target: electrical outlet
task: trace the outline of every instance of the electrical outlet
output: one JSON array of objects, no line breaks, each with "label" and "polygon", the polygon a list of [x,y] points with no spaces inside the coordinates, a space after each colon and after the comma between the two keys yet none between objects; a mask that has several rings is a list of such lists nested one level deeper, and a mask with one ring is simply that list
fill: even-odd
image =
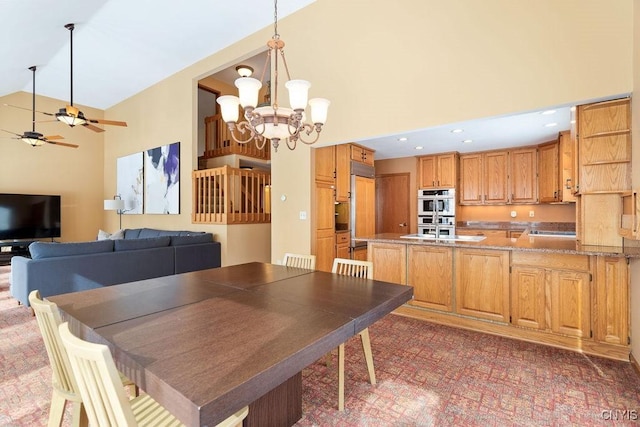
[{"label": "electrical outlet", "polygon": [[535,214],[533,210],[530,210],[529,213],[529,217],[533,218],[535,215]]},{"label": "electrical outlet", "polygon": [[305,211],[300,211],[299,214],[299,219],[302,220],[306,220],[307,218],[307,212]]},{"label": "electrical outlet", "polygon": [[516,218],[517,216],[517,212],[514,210],[513,209],[510,213],[510,215],[512,218]]}]

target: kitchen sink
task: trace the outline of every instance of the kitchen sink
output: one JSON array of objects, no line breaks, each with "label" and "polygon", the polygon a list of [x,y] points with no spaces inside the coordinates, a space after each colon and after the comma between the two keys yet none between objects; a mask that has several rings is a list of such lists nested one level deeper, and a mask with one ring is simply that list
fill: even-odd
[{"label": "kitchen sink", "polygon": [[530,230],[529,233],[530,236],[539,237],[550,237],[571,238],[577,237],[575,231],[559,231],[539,230]]},{"label": "kitchen sink", "polygon": [[440,236],[436,237],[436,236],[428,234],[411,234],[407,235],[399,236],[402,238],[409,239],[413,239],[435,241],[461,241],[476,242],[484,240],[487,236],[471,235],[462,235]]}]

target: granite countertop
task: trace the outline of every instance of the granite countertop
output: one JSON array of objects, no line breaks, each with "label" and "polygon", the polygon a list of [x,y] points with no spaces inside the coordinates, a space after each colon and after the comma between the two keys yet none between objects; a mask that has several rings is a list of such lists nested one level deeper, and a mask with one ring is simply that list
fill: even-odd
[{"label": "granite countertop", "polygon": [[640,247],[618,247],[583,245],[574,238],[558,237],[541,237],[528,234],[529,227],[519,238],[513,238],[489,236],[480,241],[425,240],[401,238],[403,234],[385,233],[355,239],[360,241],[390,243],[397,243],[415,245],[421,245],[488,249],[509,250],[589,255],[622,256],[632,258],[640,258]]}]

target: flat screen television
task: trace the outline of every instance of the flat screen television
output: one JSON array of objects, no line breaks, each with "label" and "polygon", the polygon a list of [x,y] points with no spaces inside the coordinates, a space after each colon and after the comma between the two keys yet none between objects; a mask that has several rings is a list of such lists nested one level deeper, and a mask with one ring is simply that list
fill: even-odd
[{"label": "flat screen television", "polygon": [[0,240],[17,240],[40,239],[61,237],[61,195],[5,194],[0,192]]}]

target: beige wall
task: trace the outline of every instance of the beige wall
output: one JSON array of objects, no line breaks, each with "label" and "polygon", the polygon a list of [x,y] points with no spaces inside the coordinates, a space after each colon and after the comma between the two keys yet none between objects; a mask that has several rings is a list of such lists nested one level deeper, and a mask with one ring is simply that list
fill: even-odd
[{"label": "beige wall", "polygon": [[[2,164],[0,171],[0,192],[13,193],[48,194],[61,194],[62,236],[59,241],[79,241],[95,239],[107,213],[103,209],[104,196],[102,190],[104,170],[103,156],[104,150],[103,136],[81,126],[72,128],[59,122],[36,123],[36,131],[46,135],[60,135],[64,137],[63,141],[77,144],[80,148],[69,148],[48,144],[38,147],[32,147],[19,140],[5,139],[12,136],[1,131],[0,148],[0,157]],[[32,128],[32,117],[31,112],[1,105],[6,103],[31,109],[32,101],[32,93],[18,92],[0,98],[0,128],[20,134]],[[68,101],[36,96],[36,110],[54,113],[66,105]],[[98,119],[103,118],[103,111],[77,105],[85,116]],[[50,120],[51,118],[37,113],[36,120]]]},{"label": "beige wall", "polygon": [[[358,141],[364,138],[469,119],[541,108],[545,106],[630,92],[632,88],[632,0],[611,1],[547,0],[520,2],[501,0],[446,2],[434,0],[405,0],[391,6],[384,0],[319,0],[279,22],[279,31],[285,43],[289,68],[293,78],[304,78],[312,81],[311,96],[325,96],[331,100],[329,118],[321,139],[323,144]],[[187,68],[110,109],[106,113],[128,120],[129,126],[127,135],[110,133],[105,138],[105,194],[112,193],[116,181],[109,174],[117,156],[177,140],[182,142],[182,215],[168,217],[139,216],[130,220],[134,225],[186,227],[190,225],[190,171],[195,166],[195,154],[188,156],[195,141],[195,88],[199,79],[240,62],[262,50],[271,33],[271,26]],[[309,147],[301,145],[294,153],[282,148],[272,156],[273,210],[271,258],[274,262],[286,251],[309,252],[311,243],[310,220],[299,220],[299,211],[311,212],[311,157]],[[238,251],[243,251],[243,242],[237,242]]]},{"label": "beige wall", "polygon": [[[633,180],[633,188],[636,189],[640,188],[640,158],[640,24],[636,24],[634,28],[634,33],[633,38],[635,42],[633,51],[634,87],[632,102],[632,150],[634,168],[632,168]],[[630,263],[631,279],[631,297],[630,301],[631,315],[631,340],[632,354],[636,360],[640,362],[640,259],[635,259]],[[634,22],[640,23],[640,4],[640,0],[634,0],[634,10],[633,12]]]}]

